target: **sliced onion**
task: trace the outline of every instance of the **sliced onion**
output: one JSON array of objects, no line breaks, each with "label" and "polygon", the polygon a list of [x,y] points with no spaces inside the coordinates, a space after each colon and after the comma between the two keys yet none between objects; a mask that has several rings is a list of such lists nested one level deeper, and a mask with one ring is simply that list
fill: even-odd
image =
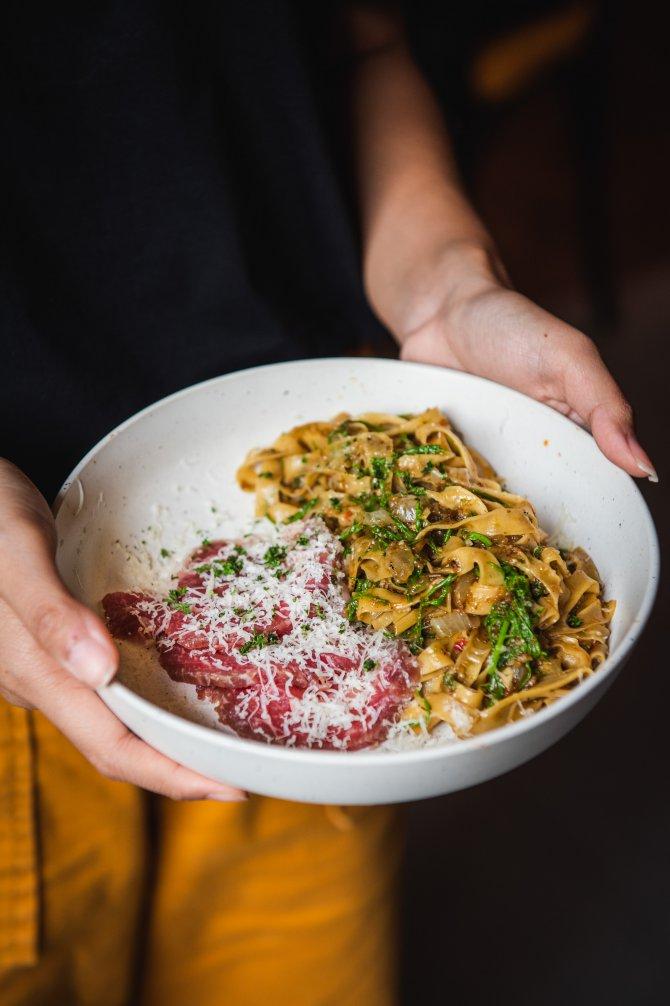
[{"label": "sliced onion", "polygon": [[462,611],[453,611],[432,618],[429,623],[431,630],[439,638],[445,637],[456,633],[467,632],[470,630],[472,624],[467,614]]},{"label": "sliced onion", "polygon": [[405,542],[390,544],[386,551],[386,558],[391,568],[393,574],[393,578],[397,583],[402,584],[406,582],[414,570],[414,559],[412,551]]},{"label": "sliced onion", "polygon": [[416,496],[404,495],[402,496],[393,496],[390,501],[389,507],[393,515],[407,524],[413,524],[417,518],[417,512],[418,506]]},{"label": "sliced onion", "polygon": [[361,520],[364,525],[380,527],[393,524],[392,519],[387,511],[381,509],[366,513],[363,514]]}]

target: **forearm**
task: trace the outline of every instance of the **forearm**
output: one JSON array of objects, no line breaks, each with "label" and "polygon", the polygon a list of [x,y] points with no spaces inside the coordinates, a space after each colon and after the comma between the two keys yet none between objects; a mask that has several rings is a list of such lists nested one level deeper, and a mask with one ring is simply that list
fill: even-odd
[{"label": "forearm", "polygon": [[652,464],[635,437],[631,409],[593,344],[585,335],[510,289],[490,236],[461,190],[444,122],[432,93],[408,52],[400,24],[386,14],[358,8],[349,16],[353,42],[357,54],[353,98],[365,286],[370,305],[402,345],[402,359],[461,369],[519,389],[590,427],[604,454],[631,474],[656,478]]},{"label": "forearm", "polygon": [[[353,91],[353,107],[363,248],[364,279],[369,300],[377,314],[400,339],[430,317],[451,294],[463,294],[464,287],[501,278],[502,273],[491,238],[461,189],[442,114],[428,85],[412,59],[401,32],[390,20],[370,22],[370,14],[352,16],[352,28],[358,53]],[[444,279],[437,290],[432,284],[432,272],[425,265],[448,259],[451,267],[440,271]]]}]

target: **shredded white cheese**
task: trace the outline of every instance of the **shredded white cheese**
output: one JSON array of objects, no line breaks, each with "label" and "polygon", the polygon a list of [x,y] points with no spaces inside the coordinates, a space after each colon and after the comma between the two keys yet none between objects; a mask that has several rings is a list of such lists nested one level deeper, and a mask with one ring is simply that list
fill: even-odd
[{"label": "shredded white cheese", "polygon": [[[267,724],[267,739],[280,739],[288,745],[296,744],[296,735],[305,736],[307,745],[345,747],[349,731],[369,731],[379,721],[380,703],[372,700],[386,687],[397,693],[399,678],[410,688],[409,671],[399,671],[399,643],[365,626],[352,626],[343,613],[346,596],[341,560],[342,547],[320,518],[314,518],[279,526],[266,519],[255,522],[248,534],[189,565],[201,581],[177,587],[167,599],[138,601],[137,610],[152,626],[151,635],[158,636],[163,653],[180,644],[206,655],[209,666],[225,674],[259,676],[263,687],[236,691],[234,715],[244,722],[253,714],[256,723]],[[267,707],[274,697],[288,700],[279,733],[276,714],[271,717]],[[299,695],[291,694],[292,683],[301,670],[308,671],[309,682]]]}]

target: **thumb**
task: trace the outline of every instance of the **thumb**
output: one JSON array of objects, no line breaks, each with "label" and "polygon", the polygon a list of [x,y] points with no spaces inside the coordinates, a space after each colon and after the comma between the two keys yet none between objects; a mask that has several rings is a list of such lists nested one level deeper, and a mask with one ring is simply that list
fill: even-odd
[{"label": "thumb", "polygon": [[8,462],[0,460],[0,596],[12,609],[41,648],[65,669],[87,685],[96,688],[108,683],[114,675],[118,662],[118,652],[102,622],[94,613],[71,597],[59,577],[55,565],[55,528],[48,505],[39,492],[21,472]]}]

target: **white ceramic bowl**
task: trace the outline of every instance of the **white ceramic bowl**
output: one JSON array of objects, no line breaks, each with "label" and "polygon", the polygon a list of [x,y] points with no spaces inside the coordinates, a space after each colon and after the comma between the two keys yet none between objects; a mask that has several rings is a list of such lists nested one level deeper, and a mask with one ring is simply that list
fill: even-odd
[{"label": "white ceramic bowl", "polygon": [[[252,516],[254,499],[237,488],[234,472],[249,448],[269,443],[281,432],[310,419],[326,419],[341,411],[411,412],[438,405],[471,444],[487,456],[512,490],[525,494],[536,506],[541,525],[569,545],[580,544],[594,557],[609,597],[617,598],[609,658],[597,673],[552,706],[524,720],[472,739],[401,753],[374,751],[351,753],[288,749],[233,737],[217,729],[210,707],[195,700],[193,687],[172,683],[149,652],[123,645],[119,678],[100,693],[106,703],[134,732],[163,753],[208,776],[257,793],[315,803],[366,804],[400,802],[448,793],[497,776],[528,760],[561,738],[597,703],[627,659],[651,610],[658,578],[658,544],[650,514],[633,480],[603,458],[589,434],[552,410],[512,390],[469,375],[433,367],[376,359],[329,359],[280,364],[234,373],[187,389],[148,408],[114,430],[85,457],[66,482],[58,499],[59,569],[73,593],[94,608],[108,590],[161,586],[203,535],[225,534]],[[173,554],[162,558],[161,547]]]}]

